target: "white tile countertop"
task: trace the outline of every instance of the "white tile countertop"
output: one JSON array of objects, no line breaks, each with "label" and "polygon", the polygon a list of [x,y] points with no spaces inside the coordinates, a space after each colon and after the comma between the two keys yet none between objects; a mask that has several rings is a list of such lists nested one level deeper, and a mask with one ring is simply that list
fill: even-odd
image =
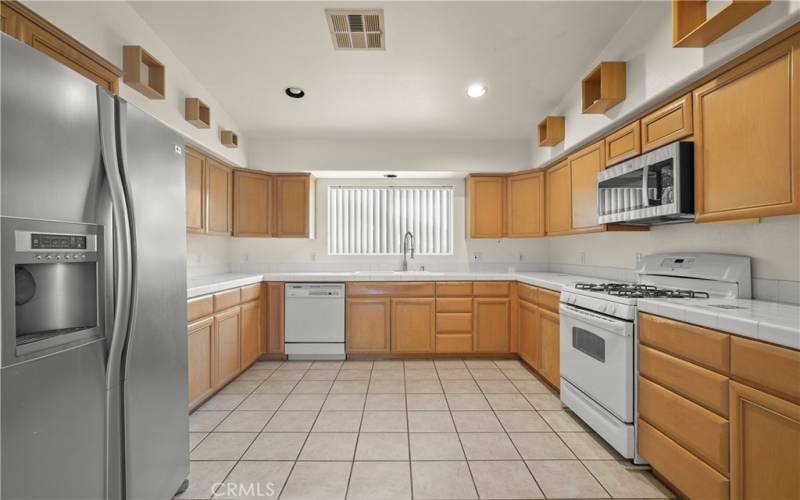
[{"label": "white tile countertop", "polygon": [[638,299],[637,303],[639,311],[693,324],[800,350],[800,306],[753,299],[711,299]]},{"label": "white tile countertop", "polygon": [[376,271],[356,271],[352,272],[295,272],[251,274],[247,273],[225,273],[187,279],[187,296],[190,298],[263,281],[284,282],[335,282],[368,281],[477,281],[514,280],[560,292],[561,287],[579,282],[601,282],[609,280],[600,278],[561,273],[541,272],[479,272],[457,271],[453,272],[421,271],[398,272]]}]

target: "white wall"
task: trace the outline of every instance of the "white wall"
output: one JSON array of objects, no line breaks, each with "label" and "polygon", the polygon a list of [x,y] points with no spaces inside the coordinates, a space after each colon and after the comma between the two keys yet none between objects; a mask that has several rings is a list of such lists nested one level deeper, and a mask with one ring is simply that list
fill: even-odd
[{"label": "white wall", "polygon": [[[219,138],[219,128],[238,130],[236,125],[221,106],[142,19],[127,2],[118,1],[85,2],[63,1],[25,1],[25,5],[112,63],[122,68],[123,45],[140,45],[166,66],[166,100],[152,100],[120,81],[120,96],[184,135],[212,153],[240,166],[246,166],[245,141],[240,140],[239,149],[230,149],[221,145]],[[198,97],[211,107],[211,129],[199,129],[188,123],[183,117],[185,97]]]},{"label": "white wall", "polygon": [[[550,262],[559,264],[581,264],[631,269],[635,267],[637,253],[644,254],[675,251],[696,251],[745,255],[753,257],[752,272],[754,278],[781,280],[800,281],[800,215],[764,218],[759,224],[683,224],[652,227],[649,232],[613,232],[548,238]],[[583,253],[585,261],[580,261]]]},{"label": "white wall", "polygon": [[268,139],[248,137],[248,160],[251,167],[265,170],[280,171],[369,170],[400,171],[503,172],[525,169],[530,159],[527,141],[383,140]]},{"label": "white wall", "polygon": [[602,60],[626,61],[627,81],[626,99],[603,115],[581,114],[580,81],[565,92],[564,98],[549,114],[565,116],[565,140],[554,148],[541,148],[531,141],[531,166],[542,166],[550,160],[576,145],[598,138],[624,123],[638,113],[717,67],[792,24],[800,20],[800,0],[778,0],[772,2],[753,16],[705,48],[672,48],[671,2],[665,1],[643,1],[626,23],[586,69],[586,74]]},{"label": "white wall", "polygon": [[[317,236],[314,240],[273,238],[230,238],[228,256],[234,267],[263,267],[267,265],[302,264],[316,263],[320,265],[332,264],[337,268],[371,268],[398,267],[401,261],[401,256],[328,256],[327,251],[327,190],[330,185],[386,185],[386,181],[319,179],[317,183],[316,226]],[[444,179],[433,181],[403,179],[394,182],[398,185],[452,185],[454,189],[453,207],[454,253],[449,256],[418,256],[411,264],[413,268],[422,265],[441,269],[463,267],[472,261],[473,253],[479,253],[481,264],[500,263],[546,263],[548,255],[547,240],[543,239],[465,240],[465,222],[464,181],[460,179]]]}]

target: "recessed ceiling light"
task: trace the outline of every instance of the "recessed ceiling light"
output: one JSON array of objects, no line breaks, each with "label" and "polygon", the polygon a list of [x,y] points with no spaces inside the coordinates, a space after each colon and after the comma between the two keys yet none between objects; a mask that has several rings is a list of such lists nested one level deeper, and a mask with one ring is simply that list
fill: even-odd
[{"label": "recessed ceiling light", "polygon": [[292,98],[299,99],[305,96],[305,92],[302,88],[290,86],[285,89],[285,93],[288,97]]},{"label": "recessed ceiling light", "polygon": [[485,94],[487,90],[486,86],[480,83],[474,83],[469,85],[467,89],[467,94],[469,97],[476,98],[481,97]]}]

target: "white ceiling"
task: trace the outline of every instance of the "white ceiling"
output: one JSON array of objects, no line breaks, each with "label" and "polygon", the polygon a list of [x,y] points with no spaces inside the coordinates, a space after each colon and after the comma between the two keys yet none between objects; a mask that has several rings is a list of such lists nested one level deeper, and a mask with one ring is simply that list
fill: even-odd
[{"label": "white ceiling", "polygon": [[[537,122],[560,102],[566,90],[588,71],[594,58],[637,6],[635,2],[373,2],[175,2],[133,2],[135,9],[236,121],[242,135],[254,137],[512,140],[531,138]],[[383,8],[385,13],[386,51],[334,51],[329,33],[324,8]],[[469,83],[483,81],[490,89],[482,99],[469,99],[464,92]],[[302,100],[289,99],[282,91],[288,85],[302,86],[308,95]]]}]

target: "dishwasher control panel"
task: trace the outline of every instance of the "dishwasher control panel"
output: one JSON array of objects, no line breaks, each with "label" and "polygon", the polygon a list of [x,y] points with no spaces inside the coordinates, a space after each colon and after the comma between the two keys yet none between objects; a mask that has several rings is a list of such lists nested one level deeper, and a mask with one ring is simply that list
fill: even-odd
[{"label": "dishwasher control panel", "polygon": [[345,294],[345,288],[344,284],[306,283],[290,283],[285,285],[286,289],[285,294],[287,298],[343,298]]}]

